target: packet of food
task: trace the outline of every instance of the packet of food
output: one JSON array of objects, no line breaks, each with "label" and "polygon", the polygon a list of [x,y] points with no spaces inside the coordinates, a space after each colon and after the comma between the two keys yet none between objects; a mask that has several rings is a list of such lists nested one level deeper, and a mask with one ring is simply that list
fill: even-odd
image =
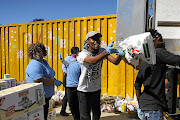
[{"label": "packet of food", "polygon": [[120,48],[122,49],[125,54],[125,57],[129,63],[134,64],[132,65],[137,66],[139,63],[139,59],[141,59],[149,64],[155,64],[156,62],[156,55],[155,48],[153,42],[153,37],[152,37],[150,32],[146,32],[141,34],[131,36],[127,38],[123,41],[120,43],[119,44]]}]

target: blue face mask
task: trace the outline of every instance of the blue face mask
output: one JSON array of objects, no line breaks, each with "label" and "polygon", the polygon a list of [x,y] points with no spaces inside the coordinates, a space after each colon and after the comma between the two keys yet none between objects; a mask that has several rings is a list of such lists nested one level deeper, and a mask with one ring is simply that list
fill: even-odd
[{"label": "blue face mask", "polygon": [[43,60],[43,56],[37,56],[35,59],[39,61],[42,61]]}]

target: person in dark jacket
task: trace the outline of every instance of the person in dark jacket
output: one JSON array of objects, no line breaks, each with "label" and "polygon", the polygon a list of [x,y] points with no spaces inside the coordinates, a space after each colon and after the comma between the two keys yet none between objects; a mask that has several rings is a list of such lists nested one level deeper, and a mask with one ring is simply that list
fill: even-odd
[{"label": "person in dark jacket", "polygon": [[[166,64],[179,66],[180,64],[180,56],[176,55],[175,55],[171,53],[165,49],[165,43],[160,33],[155,30],[150,30],[151,35],[152,35],[156,53],[156,63],[155,65],[149,64],[143,61],[141,62],[140,69],[135,82],[135,87],[138,100],[139,104],[139,106],[143,114],[141,119],[144,120],[163,120],[163,113],[164,111],[168,111],[168,108],[166,100],[165,91],[165,82],[166,68]],[[143,83],[144,89],[142,93],[141,92],[141,87]]]}]

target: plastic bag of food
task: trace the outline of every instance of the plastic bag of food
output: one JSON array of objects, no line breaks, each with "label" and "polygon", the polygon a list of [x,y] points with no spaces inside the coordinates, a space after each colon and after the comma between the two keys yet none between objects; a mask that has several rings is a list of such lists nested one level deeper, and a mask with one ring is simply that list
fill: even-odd
[{"label": "plastic bag of food", "polygon": [[139,63],[139,59],[141,59],[146,62],[150,64],[155,64],[156,62],[156,55],[155,48],[153,43],[153,39],[150,33],[151,32],[144,32],[146,33],[131,36],[127,38],[118,45],[121,47],[125,54],[125,57],[129,63],[134,64],[132,65],[137,66]]}]

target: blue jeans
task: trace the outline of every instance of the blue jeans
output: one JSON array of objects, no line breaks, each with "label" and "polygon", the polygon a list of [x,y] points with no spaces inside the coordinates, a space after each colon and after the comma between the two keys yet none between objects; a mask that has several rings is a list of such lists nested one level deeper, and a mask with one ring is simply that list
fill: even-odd
[{"label": "blue jeans", "polygon": [[163,111],[143,111],[143,119],[141,120],[164,120],[163,115]]}]

